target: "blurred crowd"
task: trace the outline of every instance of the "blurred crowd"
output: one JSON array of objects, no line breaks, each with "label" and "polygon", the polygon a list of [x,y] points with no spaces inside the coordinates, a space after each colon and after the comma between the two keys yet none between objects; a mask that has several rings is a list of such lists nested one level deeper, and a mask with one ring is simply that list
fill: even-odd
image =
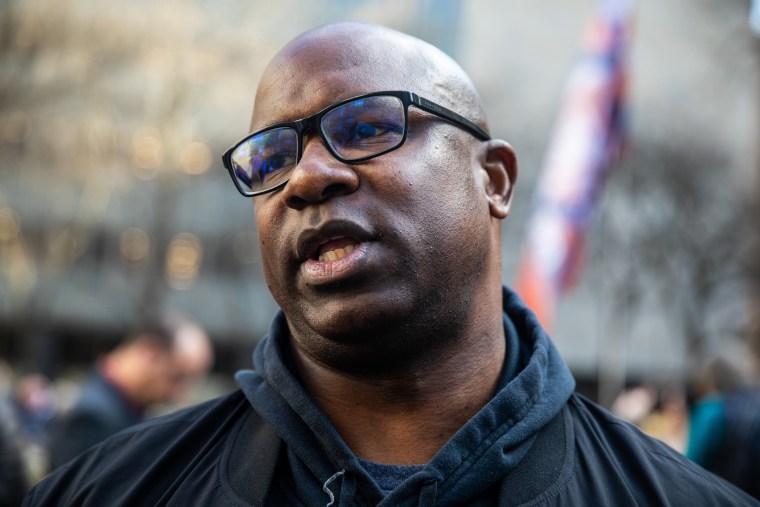
[{"label": "blurred crowd", "polygon": [[128,335],[111,350],[99,357],[89,371],[74,379],[63,378],[52,381],[40,373],[20,374],[0,360],[0,507],[18,505],[28,488],[51,470],[61,465],[106,437],[150,417],[171,411],[199,400],[200,383],[206,379],[215,358],[212,344],[203,328],[185,317],[167,316],[145,325]]},{"label": "blurred crowd", "polygon": [[663,441],[706,469],[722,477],[760,500],[760,390],[760,384],[735,364],[722,356],[711,360],[686,383],[659,385],[653,382],[646,382],[631,386],[618,396],[611,408],[617,415],[635,424],[643,431]]},{"label": "blurred crowd", "polygon": [[[173,319],[143,328],[129,335],[112,350],[100,357],[90,372],[77,379],[61,378],[54,382],[39,373],[16,376],[8,364],[0,361],[0,507],[18,505],[28,487],[49,472],[107,436],[149,417],[170,411],[199,400],[197,389],[210,370],[214,358],[212,345],[202,328],[189,320]],[[611,410],[649,434],[658,438],[702,466],[760,498],[760,411],[760,388],[729,361],[721,358],[711,361],[687,383],[642,382],[625,389],[613,403]]]}]

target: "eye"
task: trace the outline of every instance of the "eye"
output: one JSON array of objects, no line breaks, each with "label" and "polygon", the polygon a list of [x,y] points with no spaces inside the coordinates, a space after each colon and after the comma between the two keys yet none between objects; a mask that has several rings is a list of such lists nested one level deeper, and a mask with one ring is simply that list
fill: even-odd
[{"label": "eye", "polygon": [[365,139],[381,135],[387,132],[389,129],[383,126],[379,125],[374,125],[365,123],[361,123],[356,125],[354,129],[354,138]]},{"label": "eye", "polygon": [[274,155],[266,159],[264,165],[266,169],[266,172],[270,172],[278,170],[283,168],[292,163],[294,157],[290,155],[285,154],[281,153],[281,154]]},{"label": "eye", "polygon": [[273,177],[285,170],[295,165],[295,155],[288,152],[283,152],[257,158],[254,163],[259,180],[264,181]]},{"label": "eye", "polygon": [[403,133],[403,126],[393,125],[386,123],[377,122],[377,123],[358,122],[351,124],[344,124],[341,129],[330,132],[330,136],[336,144],[344,146],[368,146],[377,143],[395,142]]}]

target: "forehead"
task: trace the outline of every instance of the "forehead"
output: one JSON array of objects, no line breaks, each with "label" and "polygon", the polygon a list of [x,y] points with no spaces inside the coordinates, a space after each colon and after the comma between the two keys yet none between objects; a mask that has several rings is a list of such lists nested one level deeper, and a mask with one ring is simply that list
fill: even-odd
[{"label": "forehead", "polygon": [[262,77],[256,97],[251,125],[251,131],[276,122],[305,117],[339,100],[366,93],[387,90],[411,90],[424,95],[429,95],[430,82],[434,82],[434,67],[421,50],[414,50],[414,40],[374,33],[342,33],[297,39],[281,51],[267,67]]}]

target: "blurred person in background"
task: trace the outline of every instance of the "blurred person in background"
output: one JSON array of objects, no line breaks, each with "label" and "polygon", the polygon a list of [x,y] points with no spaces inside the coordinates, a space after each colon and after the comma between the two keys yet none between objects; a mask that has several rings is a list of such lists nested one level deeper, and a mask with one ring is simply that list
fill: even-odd
[{"label": "blurred person in background", "polygon": [[674,384],[667,384],[663,387],[659,387],[656,383],[646,382],[640,385],[631,386],[620,393],[612,404],[611,409],[614,414],[623,419],[634,424],[647,434],[660,440],[679,452],[683,452],[685,447],[685,428],[687,424],[687,413],[685,395],[681,386]]},{"label": "blurred person in background", "polygon": [[40,445],[45,445],[47,441],[49,424],[55,415],[57,408],[53,386],[47,376],[39,373],[31,373],[21,377],[18,381],[15,391],[15,404],[20,427],[26,438]]},{"label": "blurred person in background", "polygon": [[4,402],[0,402],[0,507],[12,507],[20,505],[29,486],[19,444],[17,428],[12,427],[14,423],[12,414]]},{"label": "blurred person in background", "polygon": [[47,376],[39,373],[26,373],[11,381],[7,392],[4,397],[5,413],[7,426],[12,428],[13,444],[20,452],[25,474],[29,482],[33,483],[43,477],[48,470],[48,458],[47,451],[49,443],[49,434],[50,424],[59,408],[54,387]]},{"label": "blurred person in background", "polygon": [[664,442],[674,449],[682,453],[685,451],[686,444],[685,440],[688,423],[688,413],[685,390],[683,386],[676,383],[669,383],[659,389],[656,404],[653,408],[651,413],[640,421],[639,426],[644,432]]},{"label": "blurred person in background", "polygon": [[107,437],[144,420],[147,411],[152,405],[181,402],[188,396],[190,388],[207,374],[213,362],[213,349],[207,334],[199,325],[184,318],[173,316],[142,328],[98,360],[95,370],[83,385],[78,399],[70,410],[61,415],[52,425],[49,452],[51,470],[56,468]]},{"label": "blurred person in background", "polygon": [[703,373],[694,382],[689,418],[689,433],[686,454],[693,461],[742,488],[756,498],[760,499],[760,389],[748,385],[737,367],[724,358],[716,358],[709,362]]},{"label": "blurred person in background", "polygon": [[21,432],[14,397],[11,393],[12,375],[10,369],[5,362],[0,359],[0,507],[11,507],[20,505],[31,482],[23,459],[21,445]]}]

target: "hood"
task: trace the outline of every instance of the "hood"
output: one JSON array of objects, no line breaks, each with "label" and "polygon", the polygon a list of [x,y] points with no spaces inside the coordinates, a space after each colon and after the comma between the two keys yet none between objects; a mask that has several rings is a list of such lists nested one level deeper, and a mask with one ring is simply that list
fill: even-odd
[{"label": "hood", "polygon": [[315,499],[323,499],[325,505],[459,505],[470,503],[495,484],[519,463],[531,445],[538,431],[561,410],[576,386],[572,376],[553,345],[533,314],[512,291],[505,287],[503,295],[503,314],[507,347],[507,354],[500,386],[493,399],[454,435],[430,462],[384,498],[378,486],[347,447],[332,425],[288,368],[283,345],[288,338],[287,323],[281,311],[274,319],[268,334],[254,350],[254,370],[241,371],[236,376],[239,385],[257,412],[272,426],[286,445],[287,462],[292,478],[292,492],[308,505],[314,505]]}]

